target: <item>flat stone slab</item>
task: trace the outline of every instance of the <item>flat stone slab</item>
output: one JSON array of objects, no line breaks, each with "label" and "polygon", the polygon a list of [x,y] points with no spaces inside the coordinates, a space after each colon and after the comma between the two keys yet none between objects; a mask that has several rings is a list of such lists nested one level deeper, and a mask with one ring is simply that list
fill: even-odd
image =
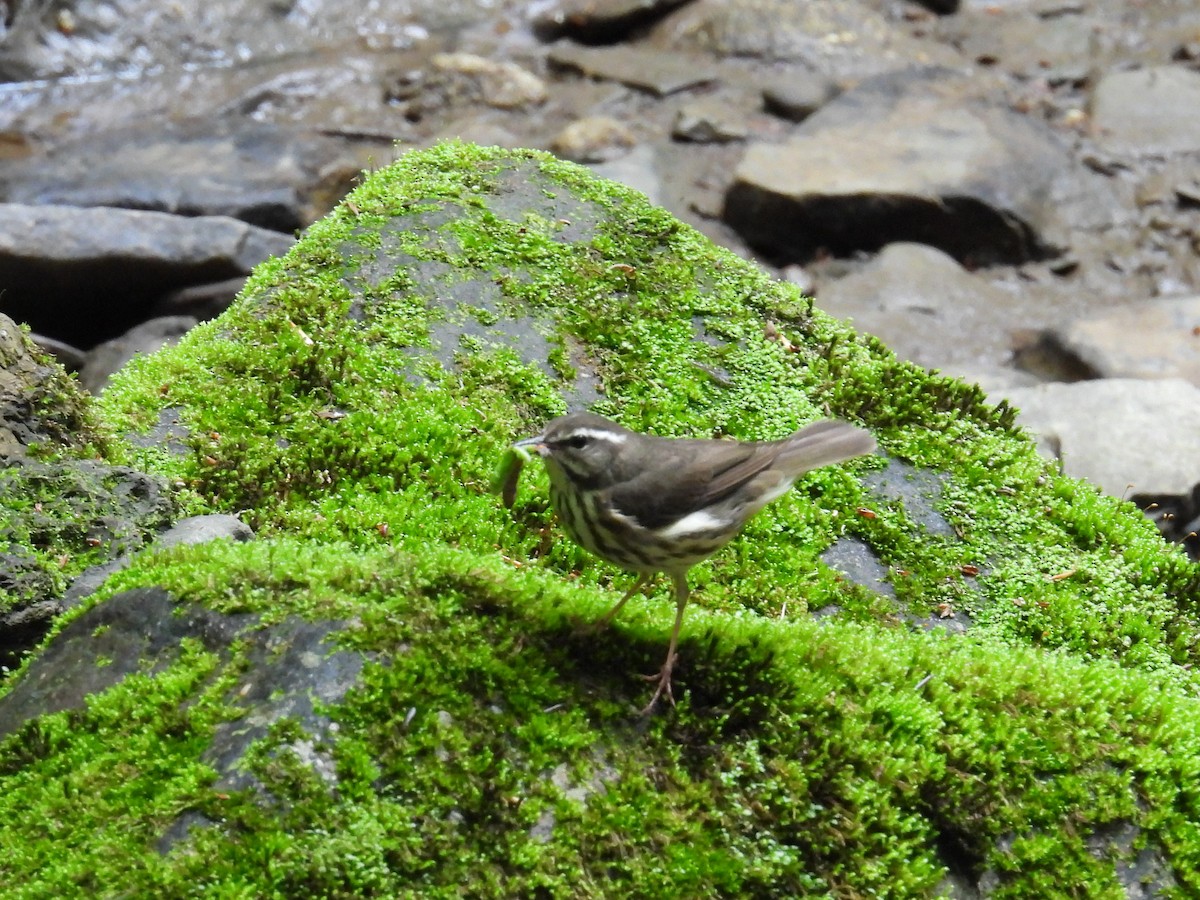
[{"label": "flat stone slab", "polygon": [[1109,215],[1100,199],[1111,194],[1111,187],[1074,163],[1056,137],[1026,117],[961,96],[953,80],[926,78],[882,78],[840,96],[807,119],[786,143],[751,143],[738,166],[726,198],[724,217],[750,243],[782,262],[804,261],[825,251],[844,256],[901,241],[925,242],[971,264],[1011,263],[1055,256],[1067,246],[1074,229],[1094,226]]},{"label": "flat stone slab", "polygon": [[1187,496],[1200,480],[1200,387],[1178,379],[1152,380],[1106,379],[1071,383],[1050,383],[1031,388],[1015,388],[1004,392],[1010,404],[1022,410],[1017,422],[1038,433],[1043,453],[1061,459],[1066,474],[1091,481],[1110,495],[1127,498]]},{"label": "flat stone slab", "polygon": [[645,50],[624,46],[593,48],[565,44],[551,50],[547,61],[560,68],[574,70],[588,77],[614,81],[661,97],[715,81],[717,77],[715,69],[697,57],[658,50]]},{"label": "flat stone slab", "polygon": [[1155,66],[1134,71],[1112,72],[1100,78],[1092,98],[1091,109],[1095,138],[1108,151],[1138,155],[1173,154],[1200,150],[1200,74],[1181,66]]},{"label": "flat stone slab", "polygon": [[1144,300],[1105,314],[1078,319],[1055,334],[1062,346],[1104,378],[1180,378],[1200,387],[1200,295],[1190,297]]}]

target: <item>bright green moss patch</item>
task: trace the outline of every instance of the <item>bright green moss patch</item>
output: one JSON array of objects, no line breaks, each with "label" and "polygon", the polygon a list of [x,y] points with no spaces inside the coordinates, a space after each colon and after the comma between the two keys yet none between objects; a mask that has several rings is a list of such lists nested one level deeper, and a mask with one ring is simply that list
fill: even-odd
[{"label": "bright green moss patch", "polygon": [[593,407],[633,427],[668,434],[776,437],[821,414],[857,417],[870,426],[888,452],[951,476],[944,504],[958,535],[931,542],[898,503],[866,496],[851,475],[868,461],[810,475],[796,496],[771,506],[736,545],[693,574],[718,606],[794,615],[837,602],[852,617],[894,618],[895,609],[859,601],[817,562],[817,555],[846,529],[864,538],[894,574],[905,615],[917,618],[961,612],[996,636],[1167,671],[1189,685],[1197,658],[1199,574],[1128,507],[1057,478],[1011,427],[1012,411],[988,407],[980,391],[897,360],[874,339],[862,338],[633,193],[543,155],[449,144],[414,154],[367,179],[340,209],[312,228],[286,258],[260,267],[239,303],[218,322],[194,331],[179,347],[137,362],[103,397],[104,413],[123,428],[144,430],[162,408],[174,409],[191,433],[189,453],[165,461],[158,450],[139,452],[139,461],[186,484],[192,509],[236,512],[261,533],[293,533],[365,547],[429,541],[540,562],[564,573],[579,569],[588,580],[612,574],[556,534],[548,542],[538,535],[549,525],[542,475],[529,466],[511,517],[485,492],[506,445],[562,411],[583,370],[599,387]]},{"label": "bright green moss patch", "polygon": [[[241,765],[266,791],[230,791],[215,784],[217,773],[197,761],[217,724],[234,716],[241,683],[254,681],[236,644],[226,659],[187,646],[175,664],[155,674],[136,675],[93,699],[84,711],[43,718],[0,743],[0,843],[21,850],[0,858],[0,875],[19,897],[92,890],[163,896],[239,893],[321,896],[457,896],[465,884],[479,897],[792,896],[810,894],[930,896],[951,864],[995,874],[1003,896],[1052,895],[1055,884],[1097,897],[1116,884],[1112,863],[1097,859],[1091,842],[1121,825],[1167,853],[1182,897],[1200,889],[1195,838],[1200,710],[1160,678],[1070,656],[828,620],[778,623],[755,616],[694,611],[685,624],[677,711],[643,722],[635,716],[646,689],[636,673],[656,666],[670,618],[668,602],[638,599],[607,633],[578,633],[612,598],[549,573],[516,571],[495,557],[441,548],[417,554],[280,540],[174,549],[120,574],[107,590],[156,585],[214,609],[261,614],[263,628],[292,616],[347,621],[336,643],[369,659],[356,688],[326,712],[338,726],[332,737],[307,749],[305,731],[283,719],[258,741]],[[193,824],[162,853],[161,836],[184,814]],[[314,753],[331,761],[332,783],[304,760]]]},{"label": "bright green moss patch", "polygon": [[180,813],[194,805],[212,804],[212,771],[198,760],[223,707],[219,696],[229,685],[222,678],[207,682],[218,660],[187,643],[176,666],[156,675],[131,675],[116,687],[90,698],[86,708],[36,718],[0,743],[0,847],[0,874],[9,897],[70,896],[112,892],[116,884],[130,884],[155,856],[155,842]]}]

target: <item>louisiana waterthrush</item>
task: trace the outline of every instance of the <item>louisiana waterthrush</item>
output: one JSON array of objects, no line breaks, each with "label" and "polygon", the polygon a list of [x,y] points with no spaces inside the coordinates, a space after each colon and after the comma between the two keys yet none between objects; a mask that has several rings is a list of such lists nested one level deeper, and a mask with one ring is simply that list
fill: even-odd
[{"label": "louisiana waterthrush", "polygon": [[663,438],[634,432],[596,414],[576,413],[549,421],[540,434],[514,444],[522,452],[532,449],[542,457],[549,473],[551,503],[572,540],[601,558],[640,574],[634,585],[597,624],[606,624],[636,593],[663,571],[672,579],[677,609],[666,660],[657,676],[657,689],[642,713],[649,713],[664,693],[672,703],[671,680],[679,634],[689,593],[687,571],[733,539],[752,516],[785,493],[804,472],[873,452],[876,440],[865,430],[836,419],[814,422],[782,440],[759,442],[727,440]]}]

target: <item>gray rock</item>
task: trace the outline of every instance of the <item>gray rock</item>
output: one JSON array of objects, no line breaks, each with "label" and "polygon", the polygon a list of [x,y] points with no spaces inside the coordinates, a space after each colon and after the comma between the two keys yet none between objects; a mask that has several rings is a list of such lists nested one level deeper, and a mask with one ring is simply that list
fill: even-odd
[{"label": "gray rock", "polygon": [[514,63],[490,60],[475,54],[465,53],[444,53],[435,55],[431,61],[433,70],[445,76],[461,79],[466,85],[462,90],[470,94],[486,105],[500,109],[515,110],[539,105],[547,99],[546,85],[541,79]]},{"label": "gray rock", "polygon": [[995,394],[1002,395],[1015,388],[1033,388],[1043,381],[1032,374],[1012,368],[972,368],[957,370],[952,373],[956,377],[970,384],[976,384],[987,394]]},{"label": "gray rock", "polygon": [[[254,537],[252,530],[234,516],[219,514],[209,514],[182,519],[154,539],[153,546],[158,549],[182,545],[198,544],[217,539],[248,540]],[[129,567],[135,554],[127,551],[114,559],[86,570],[74,579],[63,596],[61,603],[54,604],[47,612],[55,614],[73,608],[100,589],[111,575]]]},{"label": "gray rock", "polygon": [[823,75],[855,78],[922,65],[961,65],[962,59],[949,45],[909,35],[901,23],[893,22],[868,4],[851,0],[806,0],[802,4],[788,0],[695,0],[668,16],[651,31],[650,42],[660,48],[692,52],[701,51],[723,57],[748,57],[760,60],[799,63]]},{"label": "gray rock", "polygon": [[[289,235],[323,215],[349,186],[357,165],[341,140],[288,127],[226,117],[173,123],[135,124],[113,128],[55,146],[48,152],[0,163],[0,194],[7,203],[87,207],[100,206],[173,213],[185,216],[228,216],[259,227]],[[331,190],[328,181],[339,168],[344,171],[344,186]]]},{"label": "gray rock", "polygon": [[[838,571],[852,582],[891,599],[895,599],[895,590],[891,583],[889,571],[868,543],[856,537],[846,537],[839,540],[820,555],[824,564]],[[819,615],[828,615],[836,613],[834,609],[824,608],[815,612]]]},{"label": "gray rock", "polygon": [[90,351],[79,373],[79,379],[83,387],[93,394],[99,394],[109,381],[110,377],[136,356],[151,354],[164,347],[175,344],[184,334],[199,322],[193,316],[168,316],[151,319],[136,326],[121,336],[101,344]]},{"label": "gray rock", "polygon": [[60,367],[51,362],[13,320],[0,312],[0,461],[24,456],[29,448],[40,445],[53,446],[82,452],[95,435],[91,432],[85,399]]},{"label": "gray rock", "polygon": [[954,259],[939,250],[922,244],[892,243],[858,271],[817,287],[818,304],[833,315],[853,320],[855,327],[881,338],[897,355],[927,367],[958,373],[985,367],[998,368],[1010,359],[1012,348],[1008,326],[1017,298],[962,268]]},{"label": "gray rock", "polygon": [[1053,383],[1005,391],[1005,400],[1022,411],[1017,421],[1037,434],[1043,454],[1062,461],[1065,474],[1090,480],[1109,495],[1129,498],[1166,498],[1190,495],[1200,478],[1200,387],[1178,379],[1151,380],[1106,379],[1069,384]]},{"label": "gray rock", "polygon": [[107,442],[97,431],[85,396],[61,367],[40,352],[13,321],[0,314],[0,663],[0,670],[11,665],[43,636],[53,619],[66,605],[67,582],[79,573],[94,572],[87,594],[95,589],[174,515],[174,504],[163,480],[95,458]]},{"label": "gray rock", "polygon": [[105,208],[10,205],[0,205],[0,277],[6,288],[0,299],[0,311],[58,339],[89,347],[130,327],[142,318],[145,309],[160,295],[186,286],[249,274],[254,266],[273,255],[282,255],[294,242],[294,238],[225,217],[184,217],[155,212]]},{"label": "gray rock", "polygon": [[[338,702],[356,682],[363,665],[362,654],[334,647],[327,637],[342,627],[341,623],[304,621],[295,617],[261,628],[256,615],[217,613],[192,604],[177,605],[166,590],[142,587],[109,598],[70,623],[37,658],[16,687],[0,700],[0,738],[13,733],[30,717],[80,707],[87,697],[114,685],[133,672],[162,670],[179,658],[181,640],[190,639],[228,661],[235,640],[250,663],[228,698],[244,710],[242,718],[218,726],[203,756],[218,774],[217,788],[228,791],[256,786],[256,782],[239,765],[249,745],[266,735],[272,724],[287,716],[312,738],[326,742],[336,727],[316,706]],[[294,747],[300,760],[328,779],[333,774],[322,754],[306,753],[303,739]],[[164,836],[164,851],[204,818],[188,816]]]},{"label": "gray rock", "polygon": [[840,89],[834,82],[810,72],[792,71],[764,88],[762,93],[764,106],[767,111],[793,122],[802,122],[837,95]]},{"label": "gray rock", "polygon": [[[546,84],[537,76],[515,63],[491,60],[471,53],[438,53],[418,68],[404,67],[384,77],[383,96],[388,109],[400,113],[410,123],[435,122],[454,115],[460,119],[482,110],[500,110],[511,113],[528,112],[545,102],[548,96]],[[441,129],[443,134],[454,134],[445,130],[453,126],[448,124]]]},{"label": "gray rock", "polygon": [[1191,297],[1143,300],[1109,312],[1077,319],[1054,332],[1054,343],[1072,356],[1081,365],[1106,378],[1181,379],[1200,387],[1200,295]]},{"label": "gray rock", "polygon": [[1115,153],[1137,155],[1182,153],[1200,150],[1200,114],[1200,73],[1178,66],[1153,66],[1134,71],[1108,73],[1097,83],[1091,102],[1093,131],[1102,148]]},{"label": "gray rock", "polygon": [[563,44],[553,48],[547,56],[548,63],[554,68],[577,72],[588,77],[614,81],[662,97],[690,88],[710,83],[717,79],[716,68],[711,63],[694,55],[678,54],[631,46],[592,48]]},{"label": "gray rock", "polygon": [[151,316],[171,316],[182,315],[191,316],[199,320],[206,320],[214,318],[228,308],[246,283],[246,277],[238,276],[220,281],[183,288],[167,293],[156,302],[151,311]]},{"label": "gray rock", "polygon": [[882,78],[841,95],[799,126],[792,139],[782,144],[753,143],[747,148],[726,198],[725,218],[747,241],[784,262],[803,260],[824,249],[840,256],[898,241],[917,241],[937,246],[957,258],[978,264],[1021,261],[1055,255],[1065,247],[1071,229],[1098,227],[1110,221],[1112,190],[1106,181],[1076,165],[1053,135],[1027,118],[994,106],[972,102],[958,92],[957,81],[926,72],[920,77]]},{"label": "gray rock", "polygon": [[[37,503],[5,517],[4,524],[11,546],[0,557],[0,586],[15,602],[16,619],[6,612],[0,616],[0,657],[8,647],[40,635],[7,633],[17,620],[28,626],[33,623],[24,607],[40,610],[44,627],[52,617],[96,590],[110,574],[126,567],[132,554],[147,544],[152,534],[166,526],[174,512],[174,503],[164,480],[123,466],[115,466],[98,460],[64,458],[45,462],[19,457],[0,466],[0,494],[21,498],[42,497]],[[21,548],[54,546],[61,556],[57,559],[31,555]],[[83,571],[63,592],[63,576]]]},{"label": "gray rock", "polygon": [[67,371],[78,371],[83,365],[87,358],[87,353],[71,344],[45,335],[31,333],[30,338],[42,351],[51,356]]},{"label": "gray rock", "polygon": [[971,4],[958,15],[941,20],[936,30],[970,59],[988,65],[999,65],[1033,84],[1048,81],[1056,83],[1086,79],[1100,43],[1096,34],[1107,27],[1103,11],[1095,8],[1081,9],[1075,14],[1043,14],[1042,3],[1008,4],[1001,13],[997,7]]},{"label": "gray rock", "polygon": [[907,515],[929,535],[950,539],[956,534],[940,508],[943,501],[943,491],[950,478],[947,474],[936,470],[920,468],[898,459],[889,459],[886,468],[869,472],[863,480],[873,495],[887,502],[899,501],[903,504]]},{"label": "gray rock", "polygon": [[549,5],[540,9],[535,15],[533,22],[534,31],[542,40],[551,41],[568,36],[583,43],[616,43],[628,36],[634,30],[654,21],[687,0],[556,0]]},{"label": "gray rock", "polygon": [[745,139],[749,132],[745,117],[737,107],[711,98],[704,98],[685,104],[677,111],[671,132],[674,139],[698,143],[720,143]]},{"label": "gray rock", "polygon": [[188,517],[179,521],[155,540],[154,547],[159,549],[183,545],[195,545],[218,539],[245,541],[254,538],[254,531],[235,516],[222,514],[210,514]]},{"label": "gray rock", "polygon": [[519,148],[528,144],[528,140],[519,136],[492,118],[492,113],[487,110],[478,111],[472,110],[465,115],[452,121],[439,129],[438,140],[455,139],[484,146],[497,146],[509,148]]},{"label": "gray rock", "polygon": [[572,122],[559,132],[550,143],[550,149],[560,157],[579,162],[607,162],[624,156],[638,141],[628,125],[610,116],[590,116]]},{"label": "gray rock", "polygon": [[619,182],[642,192],[653,202],[661,202],[663,191],[662,181],[658,172],[657,158],[654,149],[650,145],[643,144],[636,147],[619,159],[607,162],[593,164],[589,167],[593,173],[601,177]]}]

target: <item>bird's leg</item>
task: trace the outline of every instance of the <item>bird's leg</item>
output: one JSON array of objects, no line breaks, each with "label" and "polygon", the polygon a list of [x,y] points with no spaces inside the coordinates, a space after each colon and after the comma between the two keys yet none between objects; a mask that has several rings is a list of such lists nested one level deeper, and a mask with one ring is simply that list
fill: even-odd
[{"label": "bird's leg", "polygon": [[632,597],[648,584],[653,581],[658,573],[641,573],[634,584],[618,602],[593,625],[594,630],[598,630],[606,626]]},{"label": "bird's leg", "polygon": [[670,573],[674,585],[677,608],[675,620],[665,663],[657,676],[646,676],[648,680],[658,679],[658,685],[653,696],[641,714],[645,716],[652,712],[658,700],[664,693],[674,707],[675,703],[671,687],[671,676],[676,657],[676,648],[689,593],[686,571],[681,573]]}]

